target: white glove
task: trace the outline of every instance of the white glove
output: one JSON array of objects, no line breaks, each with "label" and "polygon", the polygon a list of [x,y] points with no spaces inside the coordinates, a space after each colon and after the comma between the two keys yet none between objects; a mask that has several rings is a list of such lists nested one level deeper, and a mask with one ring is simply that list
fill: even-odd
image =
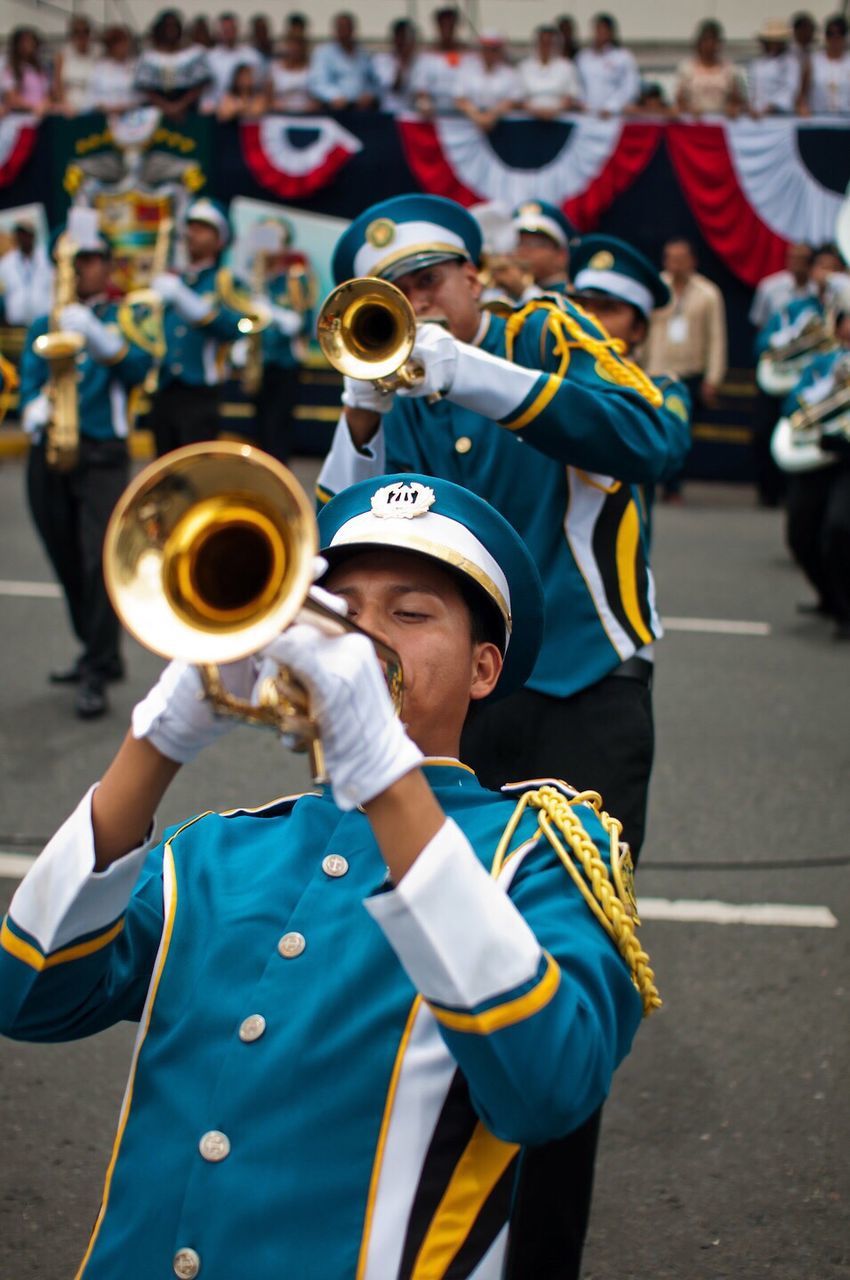
[{"label": "white glove", "polygon": [[441,395],[450,401],[496,421],[510,417],[532,391],[541,378],[541,371],[528,369],[459,341],[439,325],[424,324],[419,328],[411,359],[423,365],[425,372],[424,380],[414,388],[398,390],[399,395],[413,397]]},{"label": "white glove", "polygon": [[449,392],[455,377],[458,358],[458,342],[443,326],[426,322],[418,327],[415,343],[409,361],[419,363],[424,369],[424,379],[412,388],[399,388],[398,394],[412,398],[444,395]]},{"label": "white glove", "polygon": [[243,337],[236,340],[230,345],[229,352],[229,359],[232,366],[237,369],[244,369],[247,363],[249,349],[247,337]]},{"label": "white glove", "polygon": [[167,305],[171,305],[187,323],[197,325],[211,314],[214,304],[210,296],[196,293],[172,273],[162,273],[153,278],[152,287]]},{"label": "white glove", "polygon": [[29,435],[37,437],[46,425],[50,416],[50,402],[46,393],[42,392],[35,397],[23,408],[22,417],[22,425],[25,431]]},{"label": "white glove", "polygon": [[[146,739],[164,756],[181,764],[190,762],[205,747],[211,744],[238,724],[238,719],[226,715],[218,716],[204,696],[199,668],[173,660],[164,670],[155,686],[133,710],[131,720],[133,736],[138,739]],[[254,656],[233,663],[220,665],[219,671],[226,689],[235,696],[248,701],[256,681],[259,664]]]},{"label": "white glove", "polygon": [[61,329],[77,333],[85,337],[88,350],[93,359],[103,362],[114,359],[121,351],[124,346],[124,341],[119,333],[103,324],[88,306],[80,304],[71,304],[61,309],[59,320]]},{"label": "white glove", "polygon": [[376,413],[383,416],[391,411],[394,401],[394,392],[383,393],[370,382],[345,376],[342,402],[347,408],[358,409]]},{"label": "white glove", "polygon": [[302,330],[302,316],[297,312],[291,309],[277,306],[271,306],[272,321],[285,337],[294,337]]},{"label": "white glove", "polygon": [[336,804],[344,812],[366,803],[417,766],[423,757],[395,715],[383,673],[371,642],[365,636],[349,633],[339,636],[328,636],[311,624],[299,624],[288,629],[263,651],[264,665],[260,676],[282,664],[288,666],[308,688],[323,747],[326,766]]}]

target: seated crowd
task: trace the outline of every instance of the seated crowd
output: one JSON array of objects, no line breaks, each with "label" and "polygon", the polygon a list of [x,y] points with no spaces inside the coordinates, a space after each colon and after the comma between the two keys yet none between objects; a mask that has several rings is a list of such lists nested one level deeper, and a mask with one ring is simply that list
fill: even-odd
[{"label": "seated crowd", "polygon": [[267,16],[254,15],[244,36],[235,13],[220,13],[213,26],[201,15],[185,24],[176,9],[160,12],[142,45],[126,25],[110,25],[97,32],[88,16],[73,14],[64,44],[52,53],[34,27],[18,27],[9,34],[0,66],[0,115],[10,112],[77,114],[95,110],[117,112],[141,105],[155,105],[173,120],[194,109],[226,120],[257,117],[267,112],[304,114],[348,110],[415,111],[425,116],[461,112],[487,131],[505,114],[521,112],[545,121],[566,112],[583,111],[600,116],[639,114],[692,117],[706,115],[850,115],[850,57],[847,20],[840,12],[826,18],[821,29],[809,13],[798,13],[789,21],[768,19],[756,34],[761,53],[743,66],[726,57],[722,25],[713,19],[702,21],[695,35],[692,54],[679,65],[668,102],[663,86],[642,80],[635,55],[620,42],[616,18],[604,12],[592,17],[587,44],[580,46],[573,17],[563,16],[537,28],[524,55],[512,50],[503,34],[486,30],[464,43],[459,10],[449,5],[434,11],[435,39],[424,43],[409,18],[392,22],[386,47],[372,51],[359,41],[355,15],[342,11],[333,18],[330,40],[313,40],[305,14],[289,13],[277,38]]}]

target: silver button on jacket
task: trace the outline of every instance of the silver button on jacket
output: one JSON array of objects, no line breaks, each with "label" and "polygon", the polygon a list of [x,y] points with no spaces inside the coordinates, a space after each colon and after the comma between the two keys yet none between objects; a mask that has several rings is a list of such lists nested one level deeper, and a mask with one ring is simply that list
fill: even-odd
[{"label": "silver button on jacket", "polygon": [[172,1263],[174,1274],[181,1280],[192,1280],[199,1275],[201,1268],[201,1259],[197,1252],[190,1248],[181,1248],[174,1256]]},{"label": "silver button on jacket", "polygon": [[338,878],[346,875],[349,869],[349,864],[347,860],[344,856],[336,854],[329,854],[322,860],[322,868],[326,875],[333,878]]},{"label": "silver button on jacket", "polygon": [[285,958],[294,958],[300,955],[304,950],[306,946],[306,939],[300,932],[292,931],[282,936],[278,944],[279,953]]},{"label": "silver button on jacket", "polygon": [[199,1149],[203,1158],[210,1162],[218,1162],[223,1160],[229,1155],[231,1147],[230,1141],[226,1134],[213,1130],[204,1134],[199,1143]]},{"label": "silver button on jacket", "polygon": [[239,1030],[239,1037],[243,1042],[250,1043],[260,1038],[264,1033],[266,1029],[266,1020],[261,1014],[252,1014],[245,1018],[241,1024]]}]

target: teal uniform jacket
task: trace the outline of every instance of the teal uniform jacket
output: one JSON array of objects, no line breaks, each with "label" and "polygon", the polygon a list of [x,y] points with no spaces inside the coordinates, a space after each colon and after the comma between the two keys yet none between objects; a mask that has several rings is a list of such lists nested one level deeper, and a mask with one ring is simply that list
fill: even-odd
[{"label": "teal uniform jacket", "polygon": [[[808,392],[820,382],[828,379],[832,382],[833,368],[839,360],[847,361],[848,353],[847,348],[841,347],[836,350],[815,355],[806,367],[794,389],[785,400],[782,407],[782,417],[788,417],[807,402],[806,392]],[[824,394],[828,394],[826,385],[823,386]]]},{"label": "teal uniform jacket", "polygon": [[222,381],[221,348],[241,337],[238,327],[240,313],[225,305],[219,296],[217,267],[209,266],[197,271],[183,272],[181,281],[199,295],[209,296],[210,312],[199,324],[190,324],[174,306],[165,306],[163,319],[166,351],[160,369],[159,384],[162,389],[175,381],[190,386],[213,386]]},{"label": "teal uniform jacket", "polygon": [[[77,357],[80,437],[101,440],[126,437],[128,433],[127,396],[131,389],[142,382],[151,364],[151,357],[139,347],[125,340],[125,345],[112,362],[102,363],[93,359],[85,347]],[[43,315],[33,323],[25,339],[21,364],[20,411],[44,390],[50,374],[50,364],[33,351],[33,341],[50,330],[50,318]],[[95,302],[92,309],[97,318],[109,328],[118,331],[118,307],[114,302]]]},{"label": "teal uniform jacket", "polygon": [[822,317],[825,309],[816,297],[805,297],[791,300],[786,306],[773,313],[768,321],[757,334],[755,342],[755,355],[757,360],[769,350],[772,337],[781,330],[791,325],[803,315],[809,313],[815,317]]},{"label": "teal uniform jacket", "polygon": [[[262,338],[263,361],[265,365],[289,369],[297,367],[300,362],[293,349],[293,338],[282,333],[276,324],[272,323],[263,331]],[[298,310],[291,295],[290,276],[288,272],[283,272],[269,280],[266,290],[270,302],[279,307]],[[300,333],[305,336],[311,334],[313,322],[312,310],[302,311],[302,325]]]},{"label": "teal uniform jacket", "polygon": [[[483,790],[470,770],[454,761],[431,761],[424,768],[439,803],[471,842],[417,876],[419,861],[394,891],[365,815],[338,811],[328,793],[287,799],[260,810],[204,815],[167,833],[163,844],[131,853],[101,875],[91,875],[89,796],[53,840],[17,891],[0,936],[0,1031],[20,1040],[59,1041],[84,1037],[126,1018],[140,1027],[102,1206],[80,1275],[87,1280],[148,1280],[169,1275],[181,1249],[198,1255],[202,1280],[404,1280],[415,1275],[469,1277],[489,1250],[493,1275],[499,1275],[516,1158],[523,1144],[544,1142],[575,1129],[600,1104],[641,1020],[642,1001],[626,964],[526,808],[497,882],[489,875],[496,848],[524,784],[514,784],[510,798]],[[610,841],[593,809],[581,803],[573,809],[606,861]]]},{"label": "teal uniform jacket", "polygon": [[[411,470],[440,476],[466,487],[491,503],[522,534],[545,584],[546,614],[543,645],[528,687],[546,694],[564,698],[597,682],[662,634],[648,556],[648,531],[641,485],[654,482],[680,467],[691,441],[681,411],[679,391],[669,393],[674,408],[654,407],[642,392],[615,382],[587,351],[575,346],[563,378],[551,376],[559,363],[545,309],[536,307],[517,335],[514,363],[542,371],[537,385],[510,420],[501,424],[444,400],[429,405],[424,399],[397,397],[369,454],[355,451],[343,420],[319,477],[318,496],[322,502],[349,484],[368,475]],[[487,315],[480,348],[497,356],[507,355],[505,319]],[[605,335],[592,319],[563,302],[592,338]]]}]

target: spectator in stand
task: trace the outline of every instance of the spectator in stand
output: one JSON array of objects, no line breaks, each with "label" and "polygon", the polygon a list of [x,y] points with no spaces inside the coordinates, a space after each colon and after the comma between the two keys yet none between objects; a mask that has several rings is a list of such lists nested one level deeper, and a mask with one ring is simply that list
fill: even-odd
[{"label": "spectator in stand", "polygon": [[71,117],[87,110],[90,97],[90,83],[96,60],[91,24],[88,18],[81,14],[76,14],[69,20],[67,40],[56,56],[53,72],[53,96],[58,108]]},{"label": "spectator in stand", "polygon": [[200,45],[183,46],[183,22],[176,10],[165,10],[160,13],[151,29],[151,48],[143,52],[138,62],[134,87],[147,105],[156,106],[167,120],[181,121],[190,110],[196,109],[205,88],[210,84],[212,77],[207,51]]},{"label": "spectator in stand", "polygon": [[249,39],[250,47],[254,49],[261,59],[264,74],[268,72],[275,53],[274,43],[269,18],[263,14],[256,14],[251,17],[249,25]]},{"label": "spectator in stand", "polygon": [[635,103],[640,93],[640,78],[634,56],[620,45],[616,20],[610,14],[600,13],[592,19],[592,45],[581,50],[576,61],[582,84],[585,109],[603,117],[623,113],[627,107]]},{"label": "spectator in stand", "polygon": [[218,103],[215,115],[220,122],[227,122],[236,119],[255,119],[264,113],[267,100],[267,92],[263,84],[259,83],[256,68],[249,63],[242,63],[235,68],[230,84]]},{"label": "spectator in stand", "polygon": [[522,61],[517,68],[523,91],[523,107],[528,113],[538,119],[550,120],[563,112],[580,110],[582,106],[581,83],[574,63],[561,55],[561,42],[558,30],[554,25],[544,25],[536,28],[536,52]]},{"label": "spectator in stand", "polygon": [[5,110],[25,112],[41,116],[50,110],[51,104],[50,82],[42,62],[42,41],[36,30],[30,27],[17,27],[10,35],[7,48],[6,62],[0,75],[0,102]]},{"label": "spectator in stand", "polygon": [[635,104],[625,109],[626,114],[661,117],[667,117],[673,114],[673,110],[667,100],[662,86],[657,82],[641,81],[639,96]]},{"label": "spectator in stand", "polygon": [[800,114],[827,114],[850,115],[850,53],[847,49],[848,22],[842,14],[836,14],[829,17],[824,24],[825,48],[814,52],[811,57],[808,94],[799,104]]},{"label": "spectator in stand", "polygon": [[791,19],[792,37],[791,52],[798,60],[801,74],[800,87],[800,96],[803,100],[809,96],[812,59],[816,46],[817,22],[810,13],[802,11],[795,14]]},{"label": "spectator in stand", "polygon": [[296,34],[288,34],[283,37],[278,56],[271,65],[268,91],[269,95],[268,110],[289,114],[307,114],[321,110],[321,105],[308,91],[310,65],[305,38]]},{"label": "spectator in stand", "polygon": [[261,83],[263,89],[264,71],[263,58],[254,47],[239,41],[239,20],[235,13],[225,12],[219,15],[217,22],[217,42],[207,54],[212,80],[202,98],[201,110],[207,113],[215,112],[224,95],[228,93],[237,68],[246,64],[254,69],[256,81]]},{"label": "spectator in stand", "polygon": [[743,106],[744,100],[740,76],[734,65],[723,56],[724,31],[716,20],[706,20],[700,24],[695,39],[693,56],[679,65],[675,89],[675,106],[680,113],[693,116],[712,114],[738,115]]},{"label": "spectator in stand", "polygon": [[301,40],[306,44],[308,37],[307,33],[309,22],[308,18],[302,13],[298,12],[293,12],[287,15],[284,31],[284,38],[293,37]]},{"label": "spectator in stand", "polygon": [[136,71],[136,63],[130,31],[126,26],[115,25],[105,28],[102,37],[104,56],[95,62],[90,81],[87,109],[111,113],[126,112],[139,104],[139,96],[133,88]]},{"label": "spectator in stand", "polygon": [[749,64],[748,73],[749,105],[754,119],[769,115],[789,115],[793,113],[801,90],[802,76],[799,58],[789,50],[791,27],[782,20],[771,19],[764,23],[758,34],[758,39],[762,47],[762,53]]},{"label": "spectator in stand", "polygon": [[35,227],[29,222],[22,220],[13,225],[14,246],[0,257],[0,293],[3,303],[4,323],[10,326],[30,326],[36,318],[49,310],[53,283],[53,268],[44,247],[37,244]]},{"label": "spectator in stand", "polygon": [[[662,278],[670,290],[671,301],[651,314],[647,348],[646,367],[650,377],[673,376],[686,385],[695,411],[700,404],[709,409],[717,409],[719,389],[727,371],[727,328],[723,297],[718,287],[698,272],[695,253],[689,241],[677,237],[664,245]],[[663,495],[667,501],[678,499],[681,493],[681,472],[665,480]]]},{"label": "spectator in stand", "polygon": [[570,15],[562,15],[556,19],[556,25],[561,41],[561,55],[570,61],[575,63],[580,47],[580,43],[577,36],[575,19]]},{"label": "spectator in stand", "polygon": [[757,329],[762,329],[774,313],[783,309],[793,300],[816,295],[818,286],[811,279],[811,270],[813,259],[813,248],[803,242],[788,245],[785,270],[766,276],[759,282],[754,295],[749,315],[750,323]]},{"label": "spectator in stand", "polygon": [[352,13],[342,12],[333,18],[333,39],[317,48],[313,56],[308,83],[309,93],[327,108],[333,111],[351,109],[368,110],[377,106],[380,87],[370,55],[360,46],[356,38],[356,22]]},{"label": "spectator in stand", "polygon": [[490,132],[503,116],[520,105],[523,95],[522,85],[515,69],[508,64],[505,58],[505,41],[501,33],[485,31],[480,36],[479,53],[464,60],[457,77],[455,108],[465,115],[484,132]]},{"label": "spectator in stand", "polygon": [[454,6],[445,6],[434,11],[433,18],[438,33],[433,46],[421,56],[413,84],[416,108],[424,115],[445,114],[454,111],[457,79],[461,66],[469,55],[457,34],[460,18],[459,11]]},{"label": "spectator in stand", "polygon": [[214,46],[214,40],[208,18],[202,14],[192,19],[186,29],[186,40],[188,46],[197,45],[208,50]]},{"label": "spectator in stand", "polygon": [[398,19],[390,27],[390,49],[374,54],[373,64],[381,89],[380,105],[382,110],[396,114],[414,109],[414,83],[421,56],[418,50],[417,32],[413,23],[407,19]]}]

